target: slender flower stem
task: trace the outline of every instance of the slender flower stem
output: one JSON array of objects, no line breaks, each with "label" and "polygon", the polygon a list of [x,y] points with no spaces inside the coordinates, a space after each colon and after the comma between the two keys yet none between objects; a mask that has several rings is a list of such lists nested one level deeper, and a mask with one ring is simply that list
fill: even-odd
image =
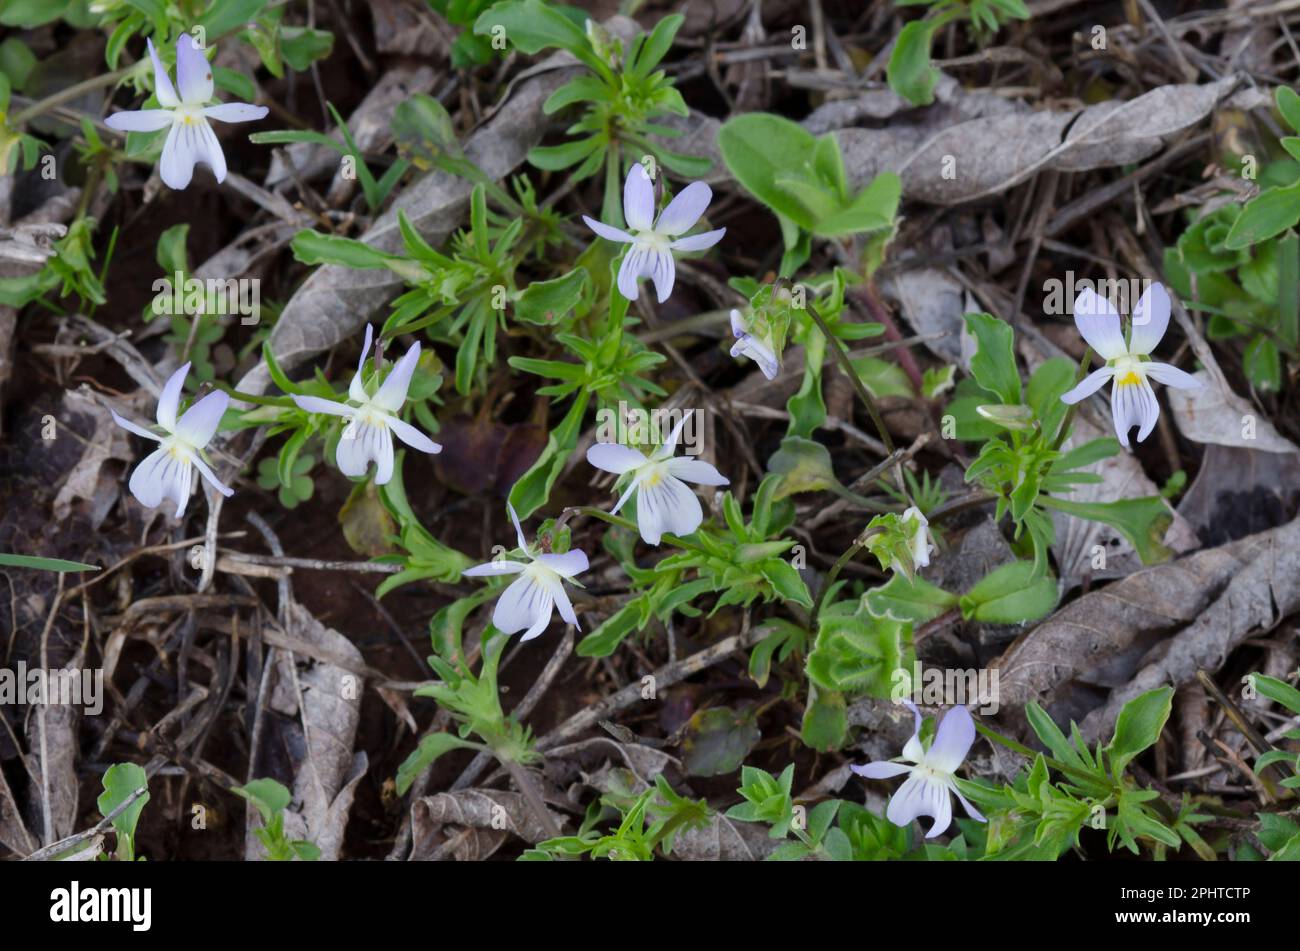
[{"label": "slender flower stem", "polygon": [[806,309],[824,336],[841,369],[848,378],[867,410],[888,453],[893,454],[895,449],[891,435],[885,425],[873,398],[852,366],[840,340],[833,333],[822,316],[813,304],[807,303]]},{"label": "slender flower stem", "polygon": [[[628,519],[610,513],[598,508],[587,506],[566,508],[555,525],[557,529],[566,523],[572,515],[584,515],[596,518],[613,525],[633,531],[639,531],[636,523]],[[682,549],[702,554],[707,554],[705,549],[670,534],[666,533],[662,537],[663,541]]]},{"label": "slender flower stem", "polygon": [[142,61],[109,73],[95,76],[75,84],[36,102],[12,116],[10,123],[15,128],[44,113],[67,102],[74,100],[86,93],[107,86],[112,86],[139,68]]},{"label": "slender flower stem", "polygon": [[289,397],[269,397],[241,392],[222,382],[217,381],[213,384],[232,398],[255,404],[291,408],[295,405]]},{"label": "slender flower stem", "polygon": [[[1059,450],[1069,434],[1077,408],[1078,403],[1070,404],[1053,442],[1052,450]],[[1090,365],[1093,352],[1089,346],[1085,351],[1076,374],[1075,381],[1076,386],[1082,381]]]},{"label": "slender flower stem", "polygon": [[852,544],[837,560],[828,573],[816,603],[810,619],[811,633],[816,636],[819,617],[825,601],[838,576],[845,566],[861,551],[865,548],[871,536],[878,533],[880,529],[865,529],[855,540]]}]

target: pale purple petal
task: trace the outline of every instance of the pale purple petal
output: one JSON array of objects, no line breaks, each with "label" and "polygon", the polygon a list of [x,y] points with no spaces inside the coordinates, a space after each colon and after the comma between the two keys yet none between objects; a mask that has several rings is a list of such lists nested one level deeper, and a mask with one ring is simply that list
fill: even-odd
[{"label": "pale purple petal", "polygon": [[649,544],[658,546],[663,534],[667,533],[682,537],[690,534],[698,529],[703,519],[702,509],[698,498],[684,483],[670,475],[664,475],[663,479],[655,486],[640,485],[637,494],[637,523],[643,539]]},{"label": "pale purple petal", "polygon": [[197,46],[189,34],[183,33],[177,39],[176,47],[177,67],[177,84],[182,102],[190,106],[201,106],[212,99],[214,82],[211,68],[203,52]]},{"label": "pale purple petal", "polygon": [[160,177],[167,186],[175,190],[183,190],[188,186],[192,178],[194,165],[198,158],[199,144],[193,132],[194,124],[174,123],[169,130],[164,143],[159,166]]},{"label": "pale purple petal", "polygon": [[378,446],[376,439],[377,429],[372,425],[353,418],[345,428],[338,441],[336,452],[336,463],[343,474],[351,478],[364,476],[368,469],[370,461],[376,457]]},{"label": "pale purple petal", "polygon": [[162,437],[142,427],[119,415],[116,411],[110,410],[112,417],[117,424],[128,431],[137,435],[156,442],[160,442]]},{"label": "pale purple petal", "polygon": [[1086,377],[1076,386],[1061,396],[1062,403],[1075,404],[1091,395],[1101,388],[1104,384],[1114,376],[1114,369],[1107,366],[1094,371]]},{"label": "pale purple petal", "polygon": [[654,229],[659,233],[674,237],[682,234],[694,226],[711,202],[712,193],[710,186],[706,182],[698,181],[692,183],[676,195],[659,217]]},{"label": "pale purple petal", "polygon": [[910,700],[903,700],[903,704],[911,711],[914,717],[914,728],[913,733],[903,748],[902,755],[911,762],[920,762],[924,755],[924,749],[920,740],[920,734],[923,718],[919,708]]},{"label": "pale purple petal", "polygon": [[1128,430],[1139,421],[1136,416],[1136,401],[1135,386],[1126,384],[1122,385],[1115,381],[1111,389],[1112,418],[1118,440],[1125,448],[1129,447]]},{"label": "pale purple petal", "polygon": [[529,632],[525,639],[539,635],[549,621],[553,604],[553,595],[531,574],[523,574],[508,586],[498,600],[494,608],[492,622],[503,633],[512,634],[528,627]]},{"label": "pale purple petal", "polygon": [[144,507],[153,508],[159,505],[163,497],[162,471],[173,457],[168,449],[160,448],[152,452],[135,468],[128,482],[129,491]]},{"label": "pale purple petal", "polygon": [[191,364],[187,362],[175,371],[165,383],[160,396],[156,414],[156,421],[169,433],[175,432],[177,419],[176,415],[183,386]]},{"label": "pale purple petal", "polygon": [[173,120],[173,112],[162,109],[147,109],[135,111],[124,111],[116,113],[105,118],[105,124],[112,129],[124,132],[151,132],[160,130],[171,124]]},{"label": "pale purple petal", "polygon": [[710,486],[724,486],[729,484],[729,480],[720,474],[716,467],[702,460],[688,457],[679,457],[667,461],[667,471],[673,476],[686,482]]},{"label": "pale purple petal", "polygon": [[963,796],[954,785],[951,791],[958,799],[969,816],[977,821],[983,822],[987,821],[986,817],[981,814],[976,807]]},{"label": "pale purple petal", "polygon": [[863,765],[851,765],[851,770],[858,775],[871,779],[884,779],[911,772],[914,767],[908,764],[898,763],[887,761],[874,761]]},{"label": "pale purple petal", "polygon": [[654,191],[653,184],[643,166],[635,162],[631,167],[625,181],[624,194],[624,216],[630,231],[643,231],[652,229],[654,214]]},{"label": "pale purple petal", "polygon": [[385,419],[395,436],[408,446],[425,453],[439,453],[442,447],[416,428],[396,417],[390,416]]},{"label": "pale purple petal", "polygon": [[375,485],[386,485],[391,479],[394,471],[395,459],[392,431],[387,425],[380,427],[373,427],[375,431],[374,440],[374,456],[377,466]]},{"label": "pale purple petal", "polygon": [[511,502],[507,499],[507,504],[508,512],[516,532],[518,544],[519,548],[526,554],[529,554],[529,549],[519,520],[516,512]]},{"label": "pale purple petal", "polygon": [[547,579],[545,583],[547,588],[552,596],[555,607],[563,620],[579,631],[581,630],[580,624],[570,599],[561,582],[556,579]]},{"label": "pale purple petal", "polygon": [[587,450],[587,461],[596,468],[616,474],[622,474],[643,465],[648,461],[645,455],[638,450],[615,443],[596,443]]},{"label": "pale purple petal", "polygon": [[725,234],[727,228],[723,228],[677,239],[668,246],[673,250],[683,252],[691,252],[704,250],[717,244]]},{"label": "pale purple petal", "polygon": [[313,396],[294,394],[290,396],[295,404],[306,412],[346,417],[350,417],[356,412],[355,408],[342,403]]},{"label": "pale purple petal", "polygon": [[940,721],[931,747],[924,756],[923,764],[941,772],[952,773],[961,765],[974,742],[976,731],[972,716],[964,705],[958,705],[949,709]]},{"label": "pale purple petal", "polygon": [[658,302],[663,304],[671,294],[675,283],[675,261],[671,252],[666,250],[656,250],[649,253],[650,268],[649,275],[652,279],[656,290]]},{"label": "pale purple petal", "polygon": [[634,242],[634,238],[626,232],[603,223],[584,215],[583,220],[598,236],[614,242],[625,243]]},{"label": "pale purple petal", "polygon": [[1077,327],[1089,346],[1105,360],[1114,359],[1127,353],[1123,336],[1120,317],[1108,301],[1089,287],[1079,294],[1074,306],[1074,318]]},{"label": "pale purple petal", "polygon": [[562,577],[569,579],[589,569],[589,559],[585,552],[577,548],[563,554],[549,553],[537,555],[536,561],[544,565]]},{"label": "pale purple petal", "polygon": [[527,565],[522,563],[508,560],[496,560],[467,569],[462,572],[462,576],[475,577],[497,576],[511,574],[518,574],[526,569]]},{"label": "pale purple petal", "polygon": [[754,361],[768,380],[774,380],[779,373],[780,363],[774,352],[746,332],[731,348],[730,353],[731,357],[745,356]]},{"label": "pale purple petal", "polygon": [[913,773],[892,796],[887,806],[886,817],[891,823],[901,827],[908,827],[919,815],[932,815],[928,810],[927,780],[920,774]]},{"label": "pale purple petal", "polygon": [[[741,313],[737,309],[732,309],[729,314],[731,327],[734,337],[741,338],[747,335],[743,322]],[[733,356],[735,355],[733,350]]]},{"label": "pale purple petal", "polygon": [[655,459],[666,459],[673,456],[682,431],[694,410],[687,410],[677,421],[659,449],[654,453]]},{"label": "pale purple petal", "polygon": [[265,117],[269,112],[268,107],[235,102],[207,106],[202,111],[202,115],[208,118],[228,123],[239,123],[259,120]]},{"label": "pale purple petal", "polygon": [[196,454],[190,458],[192,463],[198,470],[205,480],[224,496],[229,497],[234,494],[234,490],[221,482],[211,468]]},{"label": "pale purple petal", "polygon": [[1144,441],[1154,428],[1158,420],[1160,409],[1158,401],[1150,384],[1147,380],[1143,379],[1137,388],[1138,392],[1135,403],[1138,416],[1137,421],[1139,425],[1138,442]]},{"label": "pale purple petal", "polygon": [[389,374],[373,400],[375,404],[390,412],[397,412],[404,404],[412,377],[420,357],[420,343],[413,344],[407,352],[397,363]]},{"label": "pale purple petal", "polygon": [[220,143],[211,127],[206,121],[198,120],[193,124],[196,131],[198,155],[200,161],[208,165],[211,169],[215,179],[219,183],[224,182],[227,174],[227,165]]},{"label": "pale purple petal", "polygon": [[1160,342],[1166,332],[1171,312],[1171,301],[1167,291],[1160,283],[1155,283],[1144,292],[1134,308],[1131,317],[1132,328],[1129,349],[1130,353],[1144,355],[1150,354]]},{"label": "pale purple petal", "polygon": [[629,483],[612,510],[610,514],[617,514],[622,508],[632,494],[637,489],[639,482],[638,478],[634,477]]},{"label": "pale purple petal", "polygon": [[158,56],[151,39],[147,39],[147,48],[153,64],[154,70],[155,96],[162,107],[168,109],[174,108],[180,105],[180,101],[162,63]]},{"label": "pale purple petal", "polygon": [[639,295],[638,279],[642,276],[642,269],[648,252],[643,246],[633,245],[625,254],[622,261],[617,279],[617,285],[620,292],[629,300],[637,300]]},{"label": "pale purple petal", "polygon": [[373,340],[373,326],[367,323],[364,343],[357,368],[349,387],[349,395],[351,399],[361,404],[368,400],[368,395],[364,387],[363,370],[367,359],[370,353]]},{"label": "pale purple petal", "polygon": [[1162,363],[1151,362],[1143,364],[1143,369],[1147,376],[1161,383],[1177,389],[1200,389],[1204,384],[1194,376],[1174,366]]},{"label": "pale purple petal", "polygon": [[229,396],[225,392],[216,391],[209,394],[190,407],[179,420],[175,432],[189,445],[199,449],[206,446],[216,431],[229,404]]}]

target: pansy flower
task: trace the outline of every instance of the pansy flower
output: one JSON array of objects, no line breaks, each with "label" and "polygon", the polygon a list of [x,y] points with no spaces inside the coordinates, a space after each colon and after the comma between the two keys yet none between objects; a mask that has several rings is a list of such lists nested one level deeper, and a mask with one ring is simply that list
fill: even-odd
[{"label": "pansy flower", "polygon": [[499,559],[465,570],[463,576],[480,577],[516,574],[520,576],[508,586],[498,599],[493,611],[492,624],[503,633],[512,634],[524,629],[523,641],[538,637],[550,623],[553,609],[557,607],[562,620],[580,630],[579,621],[564,586],[565,581],[576,583],[574,576],[588,570],[589,562],[585,552],[575,549],[562,554],[550,553],[533,554],[528,546],[515,510],[508,501],[507,507],[517,535],[518,545],[528,562]]},{"label": "pansy flower", "polygon": [[673,457],[680,433],[691,413],[687,411],[662,446],[649,456],[633,448],[614,443],[597,443],[588,450],[587,457],[590,464],[605,471],[631,477],[623,494],[611,512],[616,514],[632,494],[636,493],[637,524],[642,538],[649,545],[658,545],[664,532],[683,537],[697,530],[704,518],[699,500],[685,482],[714,486],[728,486],[729,482],[712,464],[688,457]]},{"label": "pansy flower", "polygon": [[754,361],[768,380],[773,380],[777,377],[780,367],[780,361],[771,345],[746,330],[740,310],[732,309],[730,313],[731,328],[736,341],[730,352],[731,357],[745,356]]},{"label": "pansy flower", "polygon": [[420,356],[420,344],[416,342],[396,364],[372,397],[364,385],[363,370],[373,340],[373,328],[367,324],[365,342],[357,369],[349,388],[349,403],[342,403],[318,397],[294,394],[292,399],[304,411],[344,417],[348,422],[337,444],[336,461],[341,472],[350,477],[364,477],[372,461],[376,463],[375,484],[383,485],[390,481],[394,468],[394,435],[408,446],[425,453],[439,453],[442,447],[416,428],[400,419],[398,415],[405,401],[412,377]]},{"label": "pansy flower", "polygon": [[904,701],[915,717],[915,731],[903,749],[902,758],[909,762],[877,761],[850,768],[857,774],[870,779],[884,779],[907,773],[909,777],[891,798],[886,813],[887,820],[903,828],[922,815],[934,820],[925,838],[932,838],[941,834],[950,826],[952,815],[950,795],[955,795],[971,818],[983,822],[986,818],[957,790],[954,775],[973,745],[976,731],[973,719],[965,706],[954,706],[940,721],[930,748],[924,750],[920,738],[922,715],[911,701]]},{"label": "pansy flower", "polygon": [[160,443],[160,447],[143,460],[133,472],[128,485],[130,492],[146,508],[158,507],[165,498],[175,502],[177,519],[184,514],[193,486],[193,470],[197,468],[205,480],[228,498],[234,491],[221,482],[204,460],[202,451],[213,437],[229,403],[228,394],[219,391],[213,392],[199,400],[177,419],[179,400],[191,364],[187,362],[172,374],[164,386],[157,406],[156,421],[166,434],[160,435],[129,421],[112,410],[112,417],[119,426],[139,436]]},{"label": "pansy flower", "polygon": [[189,34],[181,34],[176,45],[178,96],[150,40],[146,42],[154,68],[155,92],[160,108],[115,113],[105,119],[105,124],[118,131],[152,132],[168,128],[158,169],[162,180],[171,189],[182,190],[190,184],[195,164],[201,162],[210,167],[217,182],[224,182],[227,168],[222,147],[207,120],[211,119],[232,123],[260,120],[268,114],[267,107],[234,102],[210,105],[214,92],[213,73],[205,55]]},{"label": "pansy flower", "polygon": [[630,300],[638,299],[638,280],[646,276],[654,282],[659,303],[663,303],[670,296],[675,280],[675,261],[673,252],[700,251],[713,246],[724,236],[726,228],[681,237],[696,224],[709,205],[713,193],[706,182],[693,182],[676,195],[655,221],[654,216],[655,205],[654,188],[649,176],[641,164],[634,162],[624,183],[624,213],[628,232],[583,216],[587,225],[600,236],[612,241],[630,244],[621,264],[617,280],[619,291]]},{"label": "pansy flower", "polygon": [[1125,341],[1120,315],[1105,298],[1088,287],[1079,295],[1074,304],[1074,322],[1088,344],[1107,364],[1090,374],[1060,399],[1067,404],[1075,404],[1097,391],[1108,381],[1112,382],[1111,393],[1112,415],[1116,434],[1122,446],[1129,447],[1128,431],[1134,426],[1139,426],[1137,442],[1145,440],[1157,423],[1160,407],[1150,382],[1154,380],[1178,389],[1198,389],[1203,385],[1191,375],[1169,364],[1150,361],[1149,356],[1162,339],[1168,326],[1171,308],[1170,296],[1162,285],[1154,284],[1141,296],[1133,311],[1129,341]]}]

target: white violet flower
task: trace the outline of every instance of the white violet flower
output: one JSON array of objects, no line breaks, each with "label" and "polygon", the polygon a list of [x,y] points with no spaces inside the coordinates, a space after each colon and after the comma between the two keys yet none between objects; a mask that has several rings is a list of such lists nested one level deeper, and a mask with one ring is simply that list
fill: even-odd
[{"label": "white violet flower", "polygon": [[730,352],[731,357],[746,356],[755,362],[768,380],[773,380],[777,377],[780,367],[780,362],[771,346],[745,330],[741,313],[733,308],[730,312],[731,329],[737,340]]},{"label": "white violet flower", "polygon": [[689,535],[699,527],[703,519],[702,507],[694,492],[686,486],[685,481],[703,485],[724,486],[730,483],[713,465],[698,459],[673,456],[680,433],[691,413],[686,412],[663,444],[650,457],[633,448],[616,443],[597,443],[588,450],[587,461],[597,468],[620,475],[632,474],[627,487],[610,514],[616,514],[636,491],[637,523],[642,539],[648,544],[658,546],[664,532],[679,536]]},{"label": "white violet flower", "polygon": [[673,251],[683,252],[704,250],[719,242],[725,233],[724,228],[685,237],[679,237],[695,225],[711,201],[712,193],[708,184],[701,181],[691,183],[675,196],[655,222],[654,217],[655,200],[652,181],[641,163],[634,163],[627,176],[624,188],[624,215],[629,231],[624,231],[583,216],[587,225],[600,236],[612,241],[631,244],[622,261],[617,280],[619,291],[630,300],[638,299],[638,279],[645,276],[653,279],[659,303],[666,301],[675,285],[675,265]]},{"label": "white violet flower", "polygon": [[293,395],[293,400],[300,408],[309,412],[340,416],[348,420],[336,450],[336,461],[341,472],[352,478],[366,475],[371,461],[376,463],[375,483],[382,486],[391,480],[394,467],[393,435],[412,448],[425,453],[439,453],[442,447],[419,430],[399,418],[420,353],[420,344],[416,342],[396,364],[373,396],[369,395],[364,385],[363,370],[373,340],[373,328],[367,324],[365,342],[357,369],[349,388],[349,404],[312,396]]},{"label": "white violet flower", "polygon": [[227,168],[222,148],[209,123],[209,119],[233,123],[260,120],[268,114],[267,107],[234,102],[206,105],[213,99],[214,85],[211,68],[203,52],[188,34],[181,34],[176,45],[178,96],[150,40],[147,48],[154,66],[155,94],[161,108],[119,112],[105,118],[105,124],[118,131],[151,132],[169,128],[162,151],[159,168],[161,180],[172,189],[183,190],[190,184],[195,164],[201,161],[210,167],[218,183],[225,181]]},{"label": "white violet flower", "polygon": [[1160,342],[1167,329],[1171,308],[1170,296],[1161,284],[1153,284],[1140,298],[1133,311],[1130,338],[1126,344],[1120,316],[1107,300],[1089,287],[1080,293],[1074,304],[1075,323],[1088,345],[1106,361],[1106,365],[1090,374],[1060,399],[1067,404],[1077,403],[1097,391],[1106,381],[1113,381],[1111,391],[1112,417],[1118,439],[1123,446],[1129,447],[1128,430],[1134,426],[1140,426],[1136,441],[1144,441],[1157,423],[1160,407],[1150,383],[1151,379],[1179,389],[1199,389],[1203,384],[1189,374],[1171,365],[1151,361],[1147,358]]},{"label": "white violet flower", "polygon": [[187,362],[172,374],[164,386],[157,405],[156,422],[167,434],[161,436],[112,412],[113,419],[121,427],[144,438],[161,443],[160,447],[143,460],[131,475],[128,486],[131,493],[144,507],[155,508],[166,498],[175,501],[177,519],[183,515],[193,487],[193,469],[197,468],[207,482],[228,498],[234,490],[223,484],[203,459],[202,451],[212,438],[229,404],[228,394],[218,391],[212,392],[195,403],[177,420],[177,411],[181,392],[191,364]]},{"label": "white violet flower", "polygon": [[[933,549],[928,528],[928,521],[918,508],[914,506],[910,506],[902,513],[901,520],[905,530],[910,532],[909,545],[914,567],[918,569],[930,565],[930,554]],[[896,565],[895,570],[899,570]]]},{"label": "white violet flower", "polygon": [[919,816],[931,817],[934,821],[925,837],[932,838],[943,833],[951,824],[952,806],[949,794],[955,795],[971,818],[983,822],[987,820],[957,789],[953,775],[965,758],[975,740],[974,720],[965,706],[954,706],[939,723],[933,743],[928,750],[923,749],[920,739],[922,717],[917,707],[910,701],[904,701],[915,717],[915,732],[902,750],[902,758],[913,764],[890,761],[877,761],[850,768],[857,774],[870,779],[883,779],[907,773],[909,777],[890,799],[885,817],[895,825],[906,827]]},{"label": "white violet flower", "polygon": [[509,635],[525,629],[522,640],[529,640],[541,634],[550,623],[553,607],[557,607],[562,620],[580,630],[579,621],[564,586],[563,581],[574,581],[574,576],[588,570],[589,562],[585,552],[575,549],[562,554],[549,553],[533,554],[529,549],[514,507],[507,503],[510,516],[516,530],[519,547],[528,559],[529,563],[500,559],[465,570],[463,576],[479,577],[515,574],[521,575],[505,589],[495,605],[492,618],[493,626]]}]

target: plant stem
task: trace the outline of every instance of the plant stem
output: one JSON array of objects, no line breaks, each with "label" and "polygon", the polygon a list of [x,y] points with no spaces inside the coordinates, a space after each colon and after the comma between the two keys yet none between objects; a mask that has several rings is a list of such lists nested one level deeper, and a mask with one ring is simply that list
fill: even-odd
[{"label": "plant stem", "polygon": [[559,838],[563,832],[556,823],[551,813],[547,810],[532,778],[521,766],[508,756],[498,755],[499,760],[509,773],[549,838]]},{"label": "plant stem", "polygon": [[15,114],[10,120],[10,124],[15,127],[19,126],[49,110],[79,97],[85,93],[102,87],[114,85],[139,67],[139,62],[109,73],[93,77],[65,88],[37,102]]}]

